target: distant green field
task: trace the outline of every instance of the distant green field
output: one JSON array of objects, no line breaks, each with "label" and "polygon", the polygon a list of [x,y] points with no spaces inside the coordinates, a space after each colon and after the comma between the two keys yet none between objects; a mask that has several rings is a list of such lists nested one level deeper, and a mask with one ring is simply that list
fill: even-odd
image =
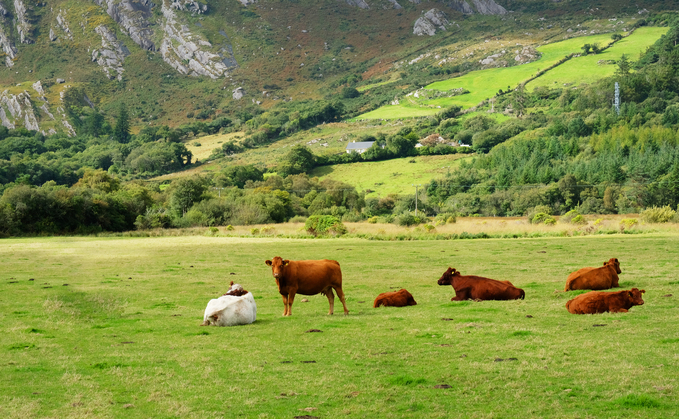
[{"label": "distant green field", "polygon": [[327,178],[344,182],[355,186],[359,191],[369,189],[373,191],[372,196],[384,196],[388,194],[415,194],[413,184],[424,184],[447,173],[449,169],[458,165],[462,158],[470,156],[465,154],[456,154],[445,156],[423,156],[403,158],[376,162],[366,162],[318,167],[311,172],[309,176],[317,176],[322,179]]},{"label": "distant green field", "polygon": [[[603,47],[611,42],[610,33],[574,38],[541,46],[536,49],[543,55],[540,59],[531,63],[505,68],[496,68],[474,71],[462,76],[430,84],[426,89],[449,90],[456,88],[464,88],[470,91],[469,94],[448,98],[442,98],[429,101],[425,103],[436,108],[419,108],[413,105],[405,105],[385,106],[360,116],[355,119],[391,119],[432,115],[439,111],[438,107],[444,108],[455,104],[467,108],[478,105],[482,101],[493,96],[501,89],[514,88],[520,83],[525,81],[542,69],[548,67],[569,54],[581,52],[581,47],[586,43],[597,43]],[[614,65],[597,65],[598,60],[618,60],[623,53],[629,55],[631,59],[637,59],[639,52],[653,44],[668,28],[649,28],[639,29],[610,49],[601,54],[577,58],[557,67],[530,84],[530,86],[551,85],[560,80],[565,83],[575,83],[588,82],[614,74]]]},{"label": "distant green field", "polygon": [[640,54],[667,32],[668,28],[656,27],[643,27],[636,30],[632,35],[621,40],[605,51],[599,54],[579,57],[574,58],[530,82],[527,86],[530,90],[540,86],[556,87],[561,84],[571,84],[588,83],[614,74],[617,67],[615,64],[598,65],[599,60],[617,61],[625,53],[631,61],[637,60]]}]

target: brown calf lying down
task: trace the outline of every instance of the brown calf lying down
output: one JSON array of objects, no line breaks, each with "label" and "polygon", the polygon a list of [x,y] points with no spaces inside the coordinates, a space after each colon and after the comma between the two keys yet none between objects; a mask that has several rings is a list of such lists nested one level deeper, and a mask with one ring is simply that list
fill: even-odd
[{"label": "brown calf lying down", "polygon": [[593,291],[582,294],[571,300],[566,303],[566,307],[571,314],[591,314],[607,312],[627,312],[632,306],[645,304],[641,296],[646,291],[633,288],[631,290],[627,290],[615,292],[609,292]]},{"label": "brown calf lying down", "polygon": [[381,306],[390,307],[400,307],[417,305],[417,304],[412,295],[405,289],[400,289],[399,291],[380,293],[374,302],[374,309]]},{"label": "brown calf lying down", "polygon": [[583,268],[569,275],[565,287],[565,291],[585,289],[597,290],[608,289],[615,287],[619,287],[619,279],[618,274],[621,274],[620,264],[617,258],[611,258],[609,261],[604,263],[602,267],[594,268]]},{"label": "brown calf lying down", "polygon": [[296,294],[309,295],[324,294],[329,300],[329,314],[333,315],[334,307],[334,299],[333,288],[344,306],[344,315],[348,314],[345,298],[342,288],[342,275],[339,263],[334,260],[303,260],[297,261],[285,260],[277,256],[270,260],[266,260],[265,264],[272,267],[272,272],[277,284],[284,303],[284,311],[283,316],[292,316],[291,309]]},{"label": "brown calf lying down", "polygon": [[464,276],[454,269],[449,267],[438,281],[438,285],[451,285],[454,289],[457,295],[450,301],[459,301],[468,299],[479,300],[504,300],[525,299],[525,293],[522,289],[514,287],[510,281],[502,281],[476,276]]}]

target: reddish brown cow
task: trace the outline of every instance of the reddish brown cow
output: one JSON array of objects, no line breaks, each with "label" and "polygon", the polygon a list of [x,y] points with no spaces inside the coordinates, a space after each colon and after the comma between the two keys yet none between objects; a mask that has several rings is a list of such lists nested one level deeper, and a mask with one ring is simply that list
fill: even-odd
[{"label": "reddish brown cow", "polygon": [[620,264],[617,258],[611,258],[609,261],[604,263],[602,267],[596,268],[583,268],[569,275],[565,287],[565,291],[585,289],[598,290],[607,289],[615,287],[619,287],[619,279],[618,274],[621,274]]},{"label": "reddish brown cow", "polygon": [[390,307],[400,307],[417,305],[417,304],[412,295],[405,289],[400,289],[399,291],[380,293],[374,302],[374,309],[381,306]]},{"label": "reddish brown cow", "polygon": [[449,267],[438,281],[438,285],[451,285],[454,289],[457,295],[450,301],[459,301],[468,299],[479,300],[502,300],[525,299],[525,293],[522,289],[514,287],[510,281],[502,281],[476,276],[464,276],[458,271]]},{"label": "reddish brown cow", "polygon": [[333,315],[334,305],[334,299],[333,288],[344,306],[344,314],[348,314],[345,298],[342,288],[342,275],[339,263],[334,260],[305,260],[297,261],[285,260],[277,256],[270,260],[265,260],[266,265],[271,266],[273,274],[284,302],[284,311],[283,316],[292,316],[291,309],[296,294],[309,295],[324,294],[329,300],[329,314]]},{"label": "reddish brown cow", "polygon": [[582,294],[571,300],[566,303],[566,307],[571,314],[591,314],[607,312],[627,312],[632,306],[645,304],[641,296],[646,291],[635,288],[616,292],[609,292],[593,291]]}]

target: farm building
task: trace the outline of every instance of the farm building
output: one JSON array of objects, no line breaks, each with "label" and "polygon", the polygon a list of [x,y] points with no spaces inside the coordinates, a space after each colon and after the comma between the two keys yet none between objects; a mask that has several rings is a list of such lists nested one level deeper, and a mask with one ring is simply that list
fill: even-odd
[{"label": "farm building", "polygon": [[[349,153],[353,152],[357,152],[360,154],[364,153],[366,151],[370,148],[371,148],[374,143],[374,141],[361,142],[357,142],[353,141],[355,142],[348,143],[346,148],[346,152]],[[384,148],[384,145],[381,147]]]}]

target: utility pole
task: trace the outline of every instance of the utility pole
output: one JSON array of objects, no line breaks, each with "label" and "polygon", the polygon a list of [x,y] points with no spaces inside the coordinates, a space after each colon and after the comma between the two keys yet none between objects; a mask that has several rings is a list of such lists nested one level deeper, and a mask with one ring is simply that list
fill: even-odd
[{"label": "utility pole", "polygon": [[620,111],[620,96],[619,83],[615,81],[615,92],[614,107],[617,114],[619,117]]},{"label": "utility pole", "polygon": [[418,187],[422,185],[418,184],[419,185],[412,184],[413,187],[414,185],[416,189],[415,200],[416,201],[415,204],[416,204],[415,211],[415,216],[417,216],[418,206]]},{"label": "utility pole", "polygon": [[221,196],[221,190],[226,189],[224,188],[215,187],[212,189],[216,189],[220,192],[218,192],[220,198]]}]

